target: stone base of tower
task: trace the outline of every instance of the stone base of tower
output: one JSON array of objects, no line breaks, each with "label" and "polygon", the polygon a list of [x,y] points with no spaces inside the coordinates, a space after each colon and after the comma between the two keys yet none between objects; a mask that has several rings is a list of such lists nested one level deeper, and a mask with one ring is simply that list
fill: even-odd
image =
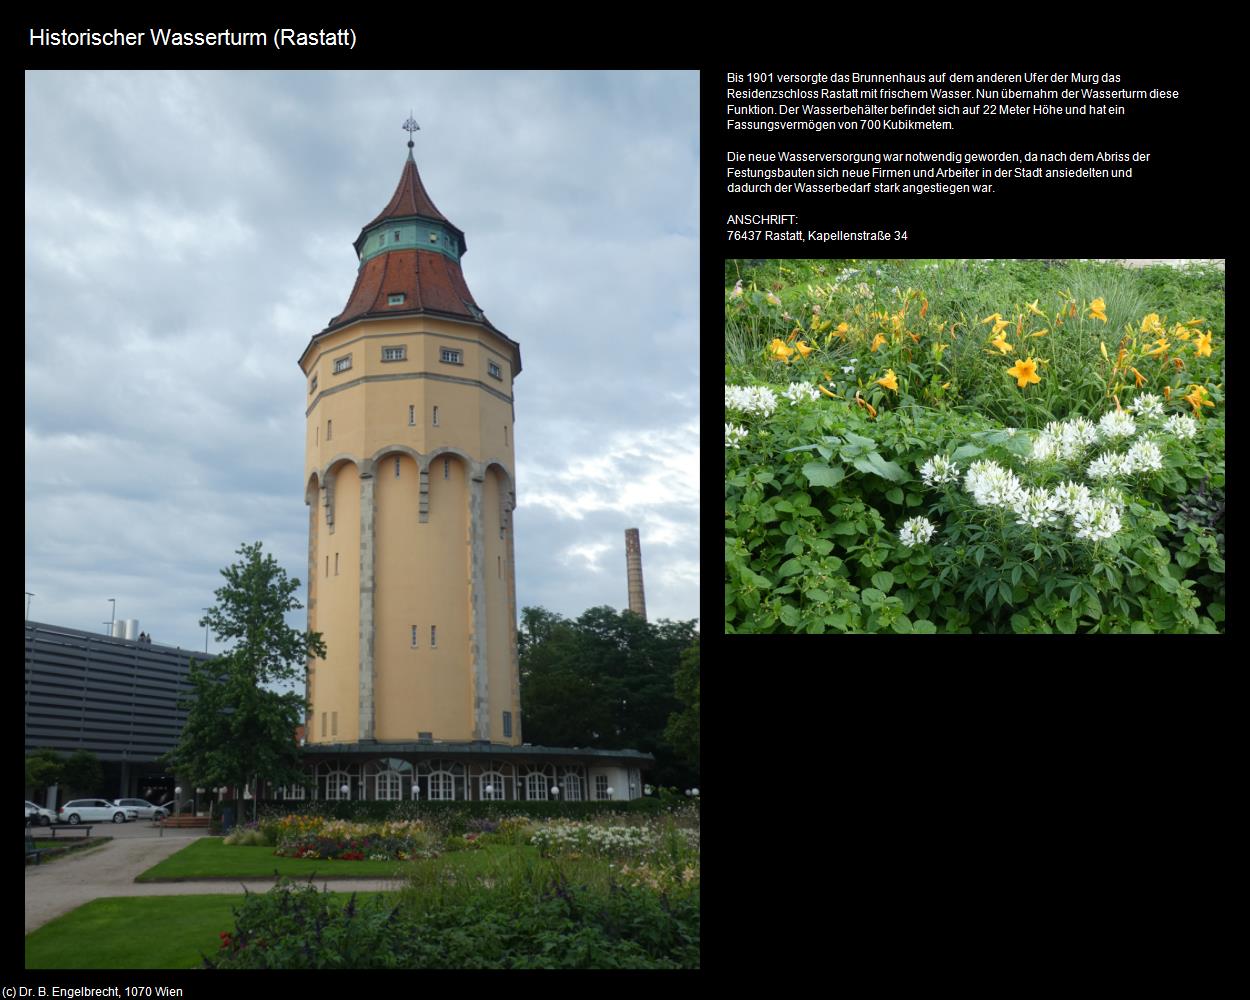
[{"label": "stone base of tower", "polygon": [[312,791],[298,788],[275,790],[273,797],[297,801],[317,800],[524,801],[606,801],[635,799],[643,795],[643,772],[655,765],[654,756],[634,750],[606,750],[503,745],[480,741],[463,743],[362,741],[357,743],[323,744],[303,749]]}]

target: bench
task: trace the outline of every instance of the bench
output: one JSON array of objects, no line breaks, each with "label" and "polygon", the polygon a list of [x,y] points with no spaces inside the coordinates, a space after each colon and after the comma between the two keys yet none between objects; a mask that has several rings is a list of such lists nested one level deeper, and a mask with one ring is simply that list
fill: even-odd
[{"label": "bench", "polygon": [[52,837],[55,838],[59,830],[73,832],[82,830],[84,837],[89,837],[94,824],[78,824],[76,825],[53,825],[49,828]]},{"label": "bench", "polygon": [[33,856],[35,860],[36,865],[40,864],[43,851],[35,847],[34,839],[28,833],[25,838],[25,857],[28,859]]}]

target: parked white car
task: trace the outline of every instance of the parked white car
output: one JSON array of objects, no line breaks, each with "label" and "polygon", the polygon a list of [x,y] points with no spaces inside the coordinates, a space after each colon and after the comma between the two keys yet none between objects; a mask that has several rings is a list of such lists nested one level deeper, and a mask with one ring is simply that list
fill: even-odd
[{"label": "parked white car", "polygon": [[58,818],[60,822],[76,825],[80,823],[107,822],[121,823],[137,818],[137,811],[133,808],[122,807],[104,799],[82,799],[65,803],[58,811]]},{"label": "parked white car", "polygon": [[165,808],[153,804],[142,799],[123,798],[115,801],[115,805],[129,810],[134,808],[138,819],[159,819],[169,815],[169,811]]},{"label": "parked white car", "polygon": [[25,801],[25,809],[26,821],[28,825],[36,823],[43,826],[47,826],[56,820],[56,814],[51,810],[41,807],[30,801]]}]

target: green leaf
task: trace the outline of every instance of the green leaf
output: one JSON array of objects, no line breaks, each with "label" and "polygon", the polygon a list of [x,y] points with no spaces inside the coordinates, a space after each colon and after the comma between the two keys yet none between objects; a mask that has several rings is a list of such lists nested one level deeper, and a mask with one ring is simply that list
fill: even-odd
[{"label": "green leaf", "polygon": [[895,632],[901,634],[911,634],[913,630],[911,622],[905,617],[901,617],[892,622],[892,627]]},{"label": "green leaf", "polygon": [[922,617],[912,623],[913,632],[925,634],[935,634],[937,631],[936,625],[931,621]]},{"label": "green leaf", "polygon": [[1210,603],[1207,608],[1207,612],[1214,621],[1219,622],[1225,621],[1225,608],[1223,604],[1219,603]]},{"label": "green leaf", "polygon": [[1075,634],[1077,630],[1077,625],[1072,613],[1066,610],[1058,615],[1056,619],[1056,626],[1061,633],[1066,634]]},{"label": "green leaf", "polygon": [[1208,556],[1208,564],[1210,569],[1217,573],[1225,573],[1225,563],[1224,559],[1216,555]]},{"label": "green leaf", "polygon": [[802,471],[810,484],[816,486],[835,487],[844,477],[845,473],[841,466],[831,466],[818,462],[810,462],[803,466]]},{"label": "green leaf", "polygon": [[1191,568],[1199,562],[1199,556],[1186,550],[1183,550],[1176,553],[1175,557],[1177,564],[1186,569]]},{"label": "green leaf", "polygon": [[743,573],[747,581],[754,584],[758,589],[771,589],[773,585],[772,581],[765,577],[747,570]]},{"label": "green leaf", "polygon": [[802,572],[805,566],[800,559],[792,558],[783,563],[778,572],[778,579],[784,578],[784,577]]},{"label": "green leaf", "polygon": [[829,598],[828,592],[820,589],[816,588],[806,592],[805,596],[809,600],[818,604],[826,603]]},{"label": "green leaf", "polygon": [[906,502],[907,506],[919,506],[923,501],[923,497],[917,493],[906,493]]},{"label": "green leaf", "polygon": [[859,471],[878,476],[892,482],[899,483],[907,481],[908,477],[902,468],[895,463],[887,461],[878,452],[872,452],[867,455],[853,460],[853,464]]},{"label": "green leaf", "polygon": [[1018,585],[1020,582],[1022,571],[1021,565],[1017,564],[1013,569],[1011,575],[1011,581],[1013,586]]},{"label": "green leaf", "polygon": [[1018,634],[1028,632],[1030,621],[1027,616],[1018,613],[1012,615],[1011,620],[1013,631]]},{"label": "green leaf", "polygon": [[848,431],[845,435],[846,440],[853,444],[868,448],[873,448],[877,445],[873,439]]},{"label": "green leaf", "polygon": [[1012,592],[1010,586],[1004,581],[999,581],[998,587],[1001,600],[1006,604],[1012,604]]},{"label": "green leaf", "polygon": [[860,596],[863,603],[868,604],[879,604],[885,601],[885,594],[879,590],[872,588],[866,588],[861,591]]},{"label": "green leaf", "polygon": [[831,540],[823,538],[817,538],[811,544],[812,551],[821,556],[826,556],[832,551],[834,544]]},{"label": "green leaf", "polygon": [[956,461],[974,457],[983,453],[984,449],[975,445],[970,444],[966,444],[955,450],[951,458]]},{"label": "green leaf", "polygon": [[1154,631],[1146,622],[1138,620],[1133,622],[1130,630],[1131,634],[1154,634]]},{"label": "green leaf", "polygon": [[873,586],[885,593],[889,592],[894,584],[894,576],[888,571],[882,571],[873,575],[872,580]]},{"label": "green leaf", "polygon": [[796,555],[802,552],[804,545],[802,538],[797,535],[790,535],[788,538],[784,547],[784,553],[791,555]]},{"label": "green leaf", "polygon": [[844,522],[840,522],[833,525],[830,530],[834,535],[852,535],[856,533],[856,529],[852,523]]},{"label": "green leaf", "polygon": [[841,629],[845,627],[849,618],[845,612],[841,612],[827,616],[824,620],[826,624],[835,628]]},{"label": "green leaf", "polygon": [[902,490],[897,487],[894,487],[885,494],[887,499],[891,502],[900,505],[904,504],[904,495]]},{"label": "green leaf", "polygon": [[795,627],[799,624],[801,617],[799,610],[791,605],[785,605],[781,608],[780,617],[782,622],[788,626]]}]

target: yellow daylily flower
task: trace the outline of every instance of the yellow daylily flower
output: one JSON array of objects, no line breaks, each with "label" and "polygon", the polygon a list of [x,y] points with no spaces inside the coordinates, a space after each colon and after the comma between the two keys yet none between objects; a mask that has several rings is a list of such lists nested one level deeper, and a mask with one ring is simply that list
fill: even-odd
[{"label": "yellow daylily flower", "polygon": [[1195,416],[1201,416],[1201,406],[1205,406],[1214,407],[1214,402],[1206,398],[1208,392],[1204,387],[1196,385],[1191,385],[1191,393],[1183,397],[1194,409]]},{"label": "yellow daylily flower", "polygon": [[1165,400],[1170,400],[1172,390],[1171,386],[1165,386],[1163,391]]},{"label": "yellow daylily flower", "polygon": [[875,353],[880,346],[885,343],[886,339],[883,334],[878,333],[872,342],[870,350]]},{"label": "yellow daylily flower", "polygon": [[1162,336],[1164,332],[1158,313],[1150,313],[1143,318],[1140,332],[1158,336]]},{"label": "yellow daylily flower", "polygon": [[1088,318],[1097,318],[1106,324],[1108,321],[1105,312],[1106,308],[1105,301],[1101,298],[1097,298],[1089,304],[1090,314]]},{"label": "yellow daylily flower", "polygon": [[1141,387],[1145,382],[1144,376],[1134,367],[1130,367],[1130,369],[1134,374],[1136,382],[1136,387]]},{"label": "yellow daylily flower", "polygon": [[1185,326],[1199,326],[1205,324],[1206,320],[1204,319],[1192,319],[1186,322]]},{"label": "yellow daylily flower", "polygon": [[1100,342],[1100,348],[1102,355],[1104,359],[1109,361],[1108,353],[1104,342]]},{"label": "yellow daylily flower", "polygon": [[887,369],[886,375],[880,379],[876,380],[878,384],[897,393],[898,387],[895,374],[892,369]]},{"label": "yellow daylily flower", "polygon": [[1211,340],[1212,334],[1209,330],[1207,333],[1199,335],[1195,342],[1195,347],[1197,355],[1201,357],[1210,356],[1212,352],[1211,345]]},{"label": "yellow daylily flower", "polygon": [[837,398],[842,398],[831,392],[823,386],[817,386],[819,391],[830,398],[839,399]]},{"label": "yellow daylily flower", "polygon": [[777,360],[789,363],[791,355],[795,352],[790,348],[779,338],[775,338],[769,345],[769,352],[771,357]]},{"label": "yellow daylily flower", "polygon": [[1040,383],[1040,377],[1036,374],[1037,365],[1033,358],[1022,360],[1017,358],[1015,366],[1007,371],[1008,375],[1017,378],[1019,388],[1026,388],[1028,384],[1035,384]]},{"label": "yellow daylily flower", "polygon": [[946,382],[940,387],[944,390],[949,388],[951,384],[950,382]]},{"label": "yellow daylily flower", "polygon": [[771,304],[779,306],[781,305],[781,300],[771,291],[766,294],[766,300]]},{"label": "yellow daylily flower", "polygon": [[1027,310],[1032,314],[1045,319],[1047,315],[1041,311],[1039,307],[1039,300],[1034,300],[1034,302],[1027,305]]},{"label": "yellow daylily flower", "polygon": [[1005,338],[1000,335],[997,339],[990,342],[999,349],[1001,353],[1006,354],[1010,353],[1013,349],[1013,345],[1005,341]]},{"label": "yellow daylily flower", "polygon": [[928,310],[928,302],[926,297],[922,302],[922,306],[919,315],[922,320],[926,315]]},{"label": "yellow daylily flower", "polygon": [[1149,356],[1157,356],[1166,352],[1169,348],[1169,344],[1166,337],[1160,337],[1155,348],[1144,352]]},{"label": "yellow daylily flower", "polygon": [[845,335],[849,331],[849,327],[846,322],[842,322],[836,327],[834,332],[841,336]]},{"label": "yellow daylily flower", "polygon": [[801,339],[796,342],[795,346],[804,359],[814,350]]},{"label": "yellow daylily flower", "polygon": [[1041,329],[1028,335],[1034,338],[1046,336],[1049,331],[1045,328]]},{"label": "yellow daylily flower", "polygon": [[1191,335],[1191,331],[1185,326],[1183,324],[1177,323],[1172,331],[1174,336],[1182,340],[1188,340]]}]

